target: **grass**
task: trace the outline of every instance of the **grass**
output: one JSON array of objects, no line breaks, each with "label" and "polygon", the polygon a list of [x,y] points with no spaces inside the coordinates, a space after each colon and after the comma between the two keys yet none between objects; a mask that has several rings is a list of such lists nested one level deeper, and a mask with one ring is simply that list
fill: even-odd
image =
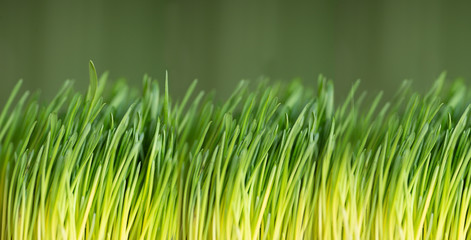
[{"label": "grass", "polygon": [[297,82],[288,84],[265,82],[252,90],[242,81],[226,102],[218,103],[209,96],[194,93],[195,84],[191,85],[184,98],[176,103],[169,97],[167,79],[163,89],[148,77],[144,77],[142,92],[137,91],[122,83],[106,84],[106,73],[98,79],[94,66],[90,63],[90,88],[85,96],[74,91],[68,81],[49,105],[40,103],[37,95],[29,96],[27,91],[12,105],[22,83],[17,85],[0,115],[0,239],[448,239],[470,239],[471,170],[471,131],[468,105],[471,101],[471,94],[459,80],[446,88],[445,75],[441,75],[426,95],[415,93],[406,81],[392,100],[384,104],[380,94],[371,101],[366,101],[365,94],[356,94],[356,83],[343,103],[335,105],[333,83],[319,76],[317,89],[307,87]]}]

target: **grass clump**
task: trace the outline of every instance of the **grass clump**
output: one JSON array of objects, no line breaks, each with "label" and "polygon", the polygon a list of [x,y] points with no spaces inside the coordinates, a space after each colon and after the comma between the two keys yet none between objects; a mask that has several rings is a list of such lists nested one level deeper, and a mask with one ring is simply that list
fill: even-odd
[{"label": "grass clump", "polygon": [[382,104],[380,94],[373,101],[364,103],[364,94],[356,95],[357,83],[342,104],[334,104],[333,84],[320,76],[317,89],[306,88],[300,84],[263,83],[253,92],[242,81],[227,102],[219,103],[201,93],[194,95],[195,84],[191,85],[185,97],[175,104],[168,94],[167,83],[163,91],[155,81],[145,76],[142,92],[137,92],[121,83],[114,84],[112,90],[107,91],[106,74],[98,79],[93,64],[89,64],[91,83],[86,96],[74,92],[69,81],[49,104],[39,104],[37,96],[29,97],[27,92],[10,108],[21,84],[17,84],[0,116],[0,239],[447,239],[469,239],[471,188],[471,127],[468,118],[471,95],[459,81],[448,89],[443,87],[445,79],[443,74],[426,95],[414,94],[406,82],[390,103]]}]

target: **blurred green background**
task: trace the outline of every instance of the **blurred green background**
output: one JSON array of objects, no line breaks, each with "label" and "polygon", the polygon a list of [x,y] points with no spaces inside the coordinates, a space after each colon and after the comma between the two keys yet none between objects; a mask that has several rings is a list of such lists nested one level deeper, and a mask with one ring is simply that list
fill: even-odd
[{"label": "blurred green background", "polygon": [[256,79],[261,76],[286,80],[299,77],[307,84],[313,84],[320,73],[335,81],[337,97],[344,95],[356,79],[362,79],[361,88],[370,92],[384,90],[391,95],[403,79],[413,79],[416,90],[426,89],[443,70],[447,70],[449,78],[462,77],[468,79],[471,75],[471,2],[433,0],[427,1],[283,1],[279,0],[263,1],[152,1],[27,1],[0,1],[0,101],[2,105],[18,79],[24,78],[26,90],[42,89],[42,94],[50,97],[57,91],[65,79],[76,79],[76,88],[84,92],[88,83],[88,60],[93,60],[99,73],[109,70],[113,79],[124,77],[133,85],[140,86],[143,74],[147,73],[158,79],[164,79],[165,69],[169,71],[170,92],[175,96],[180,97],[195,78],[199,79],[199,89],[210,90],[216,89],[219,97],[225,97],[235,86],[240,79]]}]

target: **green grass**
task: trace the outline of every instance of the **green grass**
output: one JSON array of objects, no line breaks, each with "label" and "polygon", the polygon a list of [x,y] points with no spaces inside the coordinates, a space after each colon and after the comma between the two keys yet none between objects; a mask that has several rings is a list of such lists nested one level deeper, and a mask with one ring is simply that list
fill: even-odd
[{"label": "green grass", "polygon": [[167,80],[163,86],[145,76],[141,92],[131,88],[124,83],[106,84],[106,73],[98,79],[94,67],[90,62],[90,88],[85,96],[74,91],[68,81],[50,104],[39,103],[37,95],[29,96],[28,91],[16,100],[21,82],[14,89],[0,116],[0,239],[445,239],[470,239],[471,170],[471,124],[468,119],[471,94],[460,81],[455,81],[449,88],[443,74],[425,95],[417,94],[406,81],[394,97],[384,104],[380,94],[370,101],[362,94],[356,93],[357,83],[342,103],[335,105],[333,83],[320,76],[316,89],[294,82],[288,84],[264,82],[257,87],[241,82],[227,101],[221,103],[202,93],[194,93],[195,84],[191,85],[184,98],[177,102],[169,96]]}]

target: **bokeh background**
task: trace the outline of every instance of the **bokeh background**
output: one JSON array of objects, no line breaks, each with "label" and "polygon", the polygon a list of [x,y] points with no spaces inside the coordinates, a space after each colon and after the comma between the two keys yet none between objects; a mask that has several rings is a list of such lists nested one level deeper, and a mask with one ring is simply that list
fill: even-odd
[{"label": "bokeh background", "polygon": [[301,77],[307,85],[313,84],[320,73],[335,81],[337,97],[345,94],[355,80],[362,79],[361,89],[371,92],[386,91],[386,95],[391,94],[404,79],[412,79],[416,90],[427,89],[440,73],[446,69],[450,78],[462,77],[466,80],[471,78],[471,2],[435,0],[421,1],[400,0],[396,1],[284,1],[280,0],[200,1],[180,0],[168,1],[36,1],[0,0],[0,103],[4,103],[13,86],[20,78],[24,79],[26,89],[34,90],[41,89],[43,96],[49,97],[57,91],[65,79],[75,79],[77,88],[84,92],[88,83],[88,60],[93,60],[99,73],[109,70],[113,79],[124,77],[133,85],[140,86],[143,74],[147,73],[156,79],[164,79],[166,69],[169,73],[170,91],[174,96],[180,97],[192,81],[197,77],[200,90],[217,90],[217,95],[223,98],[229,94],[240,79],[256,79],[261,76],[284,80]]}]

